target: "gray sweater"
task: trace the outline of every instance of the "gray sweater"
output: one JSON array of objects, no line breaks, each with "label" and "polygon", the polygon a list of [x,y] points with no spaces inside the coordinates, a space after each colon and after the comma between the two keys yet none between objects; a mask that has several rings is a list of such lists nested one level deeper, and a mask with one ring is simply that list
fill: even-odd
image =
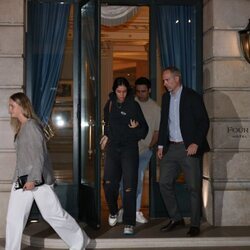
[{"label": "gray sweater", "polygon": [[55,183],[54,173],[53,175],[52,165],[49,156],[44,135],[41,127],[38,122],[33,119],[29,119],[22,127],[19,132],[17,136],[15,141],[17,158],[16,159],[16,170],[13,179],[15,183],[17,176],[28,175],[28,181],[34,181],[41,182],[43,177],[45,183],[49,185]]}]

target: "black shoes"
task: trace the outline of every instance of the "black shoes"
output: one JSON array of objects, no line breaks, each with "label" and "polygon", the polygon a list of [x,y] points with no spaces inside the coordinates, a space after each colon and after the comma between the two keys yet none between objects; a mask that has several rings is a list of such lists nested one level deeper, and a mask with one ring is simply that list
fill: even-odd
[{"label": "black shoes", "polygon": [[[183,219],[177,221],[171,220],[170,220],[168,224],[163,226],[163,227],[160,228],[160,231],[163,232],[167,232],[171,231],[177,227],[184,227],[185,225],[185,223]],[[187,231],[187,236],[192,237],[198,236],[200,233],[200,228],[198,227],[191,226],[188,232]]]},{"label": "black shoes", "polygon": [[192,225],[187,233],[188,236],[193,237],[198,236],[200,233],[200,228],[198,227],[192,227]]},{"label": "black shoes", "polygon": [[166,225],[162,227],[161,227],[160,231],[163,232],[168,232],[173,230],[174,228],[179,227],[184,227],[185,225],[185,223],[183,219],[177,221],[171,220],[170,221],[167,225]]}]

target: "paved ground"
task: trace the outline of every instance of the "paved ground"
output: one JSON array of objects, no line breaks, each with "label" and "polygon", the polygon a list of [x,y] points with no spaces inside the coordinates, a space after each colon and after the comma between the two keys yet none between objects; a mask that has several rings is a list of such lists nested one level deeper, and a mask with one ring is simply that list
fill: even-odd
[{"label": "paved ground", "polygon": [[[150,220],[150,222],[146,224],[140,224],[136,226],[136,234],[131,237],[123,237],[123,225],[119,225],[115,227],[111,228],[106,223],[98,230],[94,230],[85,226],[85,230],[92,240],[93,244],[97,238],[97,241],[108,240],[112,243],[119,242],[119,240],[129,239],[129,241],[134,239],[138,240],[139,238],[143,243],[143,239],[152,239],[152,241],[159,239],[180,239],[180,241],[185,241],[186,237],[186,233],[188,229],[188,225],[184,228],[176,230],[172,232],[164,233],[160,232],[159,228],[167,222],[161,219],[153,219],[155,220]],[[201,232],[200,236],[193,239],[202,241],[212,237],[216,239],[217,238],[225,238],[225,241],[233,237],[244,237],[249,239],[250,235],[250,226],[242,227],[213,227],[206,223],[202,223]],[[158,248],[156,249],[175,250],[218,250],[250,250],[250,243],[249,246],[227,247],[169,247],[160,248],[158,247],[150,248],[142,248],[141,246],[138,248],[129,248],[123,245],[117,245],[123,248],[111,248],[114,250],[119,250],[129,249],[133,250],[138,249],[152,250]],[[53,250],[49,248],[41,248],[25,246],[23,245],[21,250]],[[40,231],[41,237],[50,235],[55,235],[52,229],[48,228],[50,229]],[[40,229],[42,225],[34,225],[34,224],[30,226],[30,231],[34,233],[33,227]],[[4,239],[0,239],[0,250],[4,249]],[[101,248],[104,250],[108,250],[108,248]],[[27,229],[25,234],[28,234]],[[63,250],[61,249],[53,249],[56,250]],[[55,236],[51,236],[52,238]]]},{"label": "paved ground", "polygon": [[[193,248],[185,248],[185,250],[249,250],[250,248],[250,247],[207,247],[197,248],[191,247]],[[23,250],[63,250],[61,249],[41,248],[34,247],[23,246],[22,249]],[[130,248],[130,250],[154,250],[157,248]],[[156,249],[165,250],[183,250],[183,248],[158,248]],[[0,250],[4,250],[4,239],[0,239]],[[124,250],[124,248],[115,248],[117,249],[112,249],[115,250]],[[109,249],[101,249],[104,250],[111,250]],[[88,247],[87,249],[89,249]]]}]

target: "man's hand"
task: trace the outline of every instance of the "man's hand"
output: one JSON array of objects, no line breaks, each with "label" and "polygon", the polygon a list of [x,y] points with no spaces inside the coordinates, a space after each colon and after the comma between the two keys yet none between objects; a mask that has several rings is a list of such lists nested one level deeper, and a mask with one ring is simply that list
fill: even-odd
[{"label": "man's hand", "polygon": [[189,145],[186,151],[187,151],[187,156],[195,155],[196,154],[198,149],[198,145],[194,143],[193,143]]},{"label": "man's hand", "polygon": [[158,148],[157,153],[158,158],[161,160],[163,156],[163,148]]}]

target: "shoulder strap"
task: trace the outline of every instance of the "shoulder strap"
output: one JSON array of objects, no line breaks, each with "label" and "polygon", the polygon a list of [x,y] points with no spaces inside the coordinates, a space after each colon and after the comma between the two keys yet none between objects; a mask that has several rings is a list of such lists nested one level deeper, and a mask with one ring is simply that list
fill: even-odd
[{"label": "shoulder strap", "polygon": [[109,114],[111,112],[112,102],[110,99],[109,106]]}]

